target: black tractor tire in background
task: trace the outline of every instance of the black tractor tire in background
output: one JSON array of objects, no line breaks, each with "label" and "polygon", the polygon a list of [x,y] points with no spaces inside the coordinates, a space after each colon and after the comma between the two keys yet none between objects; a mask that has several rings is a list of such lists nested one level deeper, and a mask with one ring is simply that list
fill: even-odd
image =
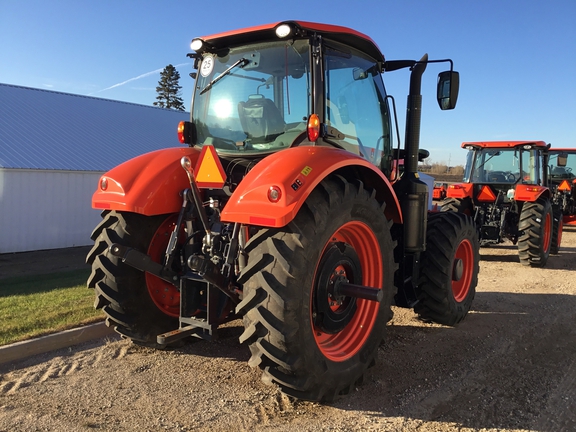
[{"label": "black tractor tire in background", "polygon": [[471,199],[468,197],[460,199],[458,198],[448,198],[444,200],[441,204],[441,211],[446,212],[448,211],[462,213],[473,217],[473,207]]},{"label": "black tractor tire in background", "polygon": [[553,226],[551,242],[550,253],[553,254],[558,254],[560,249],[562,237],[563,229],[563,214],[561,206],[553,205]]},{"label": "black tractor tire in background", "polygon": [[[391,223],[384,215],[384,208],[359,181],[352,183],[339,176],[332,176],[320,183],[307,199],[293,221],[285,227],[277,229],[262,229],[248,241],[245,249],[248,254],[248,264],[238,279],[243,285],[243,299],[235,311],[243,315],[245,330],[239,340],[248,343],[251,351],[250,366],[263,369],[262,379],[265,383],[278,385],[285,394],[301,399],[315,401],[332,401],[340,395],[349,393],[355,385],[360,384],[367,368],[373,364],[391,314],[391,302],[396,290],[392,282],[396,266],[393,259],[394,244],[390,235]],[[362,299],[341,296],[334,299],[330,291],[339,279],[355,284],[383,289],[383,298],[380,303]]]},{"label": "black tractor tire in background", "polygon": [[170,232],[176,222],[176,215],[146,216],[128,212],[104,211],[102,221],[91,234],[95,244],[87,255],[86,262],[92,265],[92,272],[88,280],[88,286],[96,291],[95,308],[102,309],[106,315],[106,324],[122,335],[141,345],[157,348],[165,348],[156,342],[156,336],[178,328],[180,295],[176,287],[156,277],[123,263],[121,259],[110,254],[109,247],[115,243],[132,248],[152,256],[154,261],[161,262],[162,254],[166,249]]},{"label": "black tractor tire in background", "polygon": [[540,197],[534,202],[525,202],[522,207],[518,229],[519,229],[518,250],[520,263],[527,266],[538,267],[544,267],[551,251],[553,232],[553,221],[554,217],[551,203],[549,199],[545,197]]},{"label": "black tractor tire in background", "polygon": [[426,239],[427,243],[426,250],[422,255],[420,277],[418,286],[419,290],[419,301],[414,308],[415,312],[424,320],[452,326],[463,320],[469,311],[475,295],[475,291],[478,280],[479,262],[479,243],[475,226],[471,218],[461,213],[453,212],[429,213]]}]

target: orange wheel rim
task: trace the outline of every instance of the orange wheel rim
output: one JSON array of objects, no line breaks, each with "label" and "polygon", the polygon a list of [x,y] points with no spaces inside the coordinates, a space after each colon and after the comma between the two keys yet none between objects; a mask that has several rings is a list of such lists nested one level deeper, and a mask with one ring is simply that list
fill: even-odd
[{"label": "orange wheel rim", "polygon": [[[149,294],[155,305],[168,316],[179,317],[180,313],[180,294],[177,288],[166,281],[148,273],[145,273],[145,278]],[[171,233],[174,229],[176,222],[176,215],[169,217],[162,223],[153,236],[147,252],[154,262],[161,263],[163,262],[164,257]]]},{"label": "orange wheel rim", "polygon": [[[377,238],[367,225],[358,221],[351,221],[341,226],[331,237],[324,247],[315,272],[314,284],[312,288],[311,311],[311,323],[316,344],[324,356],[332,361],[341,362],[353,357],[362,347],[371,333],[377,318],[380,303],[362,299],[355,299],[356,309],[350,321],[338,333],[328,333],[315,324],[313,317],[314,311],[314,298],[318,293],[317,280],[321,265],[322,258],[328,249],[335,244],[342,243],[350,246],[357,256],[362,272],[361,281],[355,282],[367,286],[381,288],[384,274],[382,266],[382,256]],[[343,277],[347,276],[345,266],[334,266],[334,271]],[[339,305],[330,306],[333,311],[337,312]]]},{"label": "orange wheel rim", "polygon": [[474,251],[471,242],[465,238],[459,245],[456,251],[455,258],[455,262],[460,259],[462,263],[462,274],[458,281],[452,281],[452,290],[454,298],[457,302],[461,302],[465,300],[468,294],[473,276],[474,262]]},{"label": "orange wheel rim", "polygon": [[552,218],[549,212],[546,215],[545,221],[543,229],[543,249],[545,253],[549,250],[551,242],[552,222]]}]

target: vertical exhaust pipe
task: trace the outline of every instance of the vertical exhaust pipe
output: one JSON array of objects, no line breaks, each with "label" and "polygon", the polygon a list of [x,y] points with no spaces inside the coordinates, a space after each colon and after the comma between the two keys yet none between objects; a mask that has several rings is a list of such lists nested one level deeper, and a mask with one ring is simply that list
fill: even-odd
[{"label": "vertical exhaust pipe", "polygon": [[410,79],[410,89],[407,102],[407,108],[405,142],[404,172],[401,179],[394,186],[401,205],[404,223],[404,253],[416,253],[423,252],[426,247],[426,231],[428,204],[428,186],[418,178],[418,159],[421,119],[422,98],[421,93],[421,86],[422,76],[427,66],[428,56],[426,53],[420,61],[413,66]]}]

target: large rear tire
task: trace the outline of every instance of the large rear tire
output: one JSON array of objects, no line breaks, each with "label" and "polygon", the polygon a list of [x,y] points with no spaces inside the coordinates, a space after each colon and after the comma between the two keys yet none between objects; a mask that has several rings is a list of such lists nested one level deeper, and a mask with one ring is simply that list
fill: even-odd
[{"label": "large rear tire", "polygon": [[441,211],[446,212],[448,211],[462,213],[473,217],[473,207],[472,202],[470,198],[467,197],[462,199],[454,198],[448,198],[444,200],[441,204]]},{"label": "large rear tire", "polygon": [[[239,340],[249,342],[251,351],[250,366],[263,368],[263,382],[277,384],[284,393],[297,398],[314,401],[331,401],[341,394],[347,394],[355,385],[360,383],[366,370],[374,361],[391,313],[390,305],[394,294],[393,277],[395,268],[390,230],[391,224],[385,217],[383,208],[361,184],[352,184],[341,177],[333,177],[323,182],[314,190],[292,222],[282,229],[262,229],[245,245],[249,263],[240,276],[244,297],[236,311],[244,315],[245,330]],[[368,300],[331,296],[331,286],[340,278],[348,279],[350,283],[384,289],[383,299],[380,303]]]},{"label": "large rear tire", "polygon": [[93,266],[88,282],[88,287],[94,289],[96,294],[95,307],[100,308],[106,313],[106,325],[114,328],[117,332],[139,344],[157,348],[165,347],[156,343],[156,335],[178,328],[180,295],[176,287],[163,280],[123,263],[121,259],[110,254],[109,247],[114,243],[136,249],[151,256],[154,261],[160,262],[166,249],[170,233],[173,229],[176,221],[176,215],[146,216],[126,212],[104,211],[102,221],[91,234],[95,244],[87,256],[86,261]]},{"label": "large rear tire", "polygon": [[463,214],[454,212],[429,213],[427,232],[427,244],[426,251],[422,254],[421,267],[421,273],[419,281],[419,301],[414,308],[416,313],[425,320],[451,326],[456,324],[463,320],[467,314],[474,298],[479,268],[479,243],[475,227],[471,218]]},{"label": "large rear tire", "polygon": [[541,196],[536,202],[524,202],[520,216],[518,247],[519,257],[521,264],[534,267],[544,267],[551,251],[553,226],[553,215],[552,206],[550,200]]},{"label": "large rear tire", "polygon": [[562,237],[563,229],[563,215],[562,210],[560,206],[553,206],[553,227],[550,251],[551,254],[558,254],[560,249]]}]

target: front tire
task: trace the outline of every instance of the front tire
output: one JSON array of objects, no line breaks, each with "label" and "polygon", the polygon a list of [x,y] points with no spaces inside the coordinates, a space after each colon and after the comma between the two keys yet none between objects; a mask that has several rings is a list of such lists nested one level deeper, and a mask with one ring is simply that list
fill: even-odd
[{"label": "front tire", "polygon": [[106,324],[122,335],[141,345],[157,348],[165,347],[156,343],[156,335],[178,328],[180,295],[176,287],[152,275],[143,272],[123,263],[121,259],[110,254],[109,247],[115,243],[136,249],[151,256],[154,261],[161,262],[163,253],[166,249],[170,233],[176,223],[176,215],[147,216],[126,212],[104,211],[102,221],[91,234],[95,244],[87,256],[86,262],[92,265],[92,272],[88,281],[88,287],[95,290],[95,307],[103,310],[107,316]]},{"label": "front tire", "polygon": [[414,308],[416,313],[424,320],[452,326],[463,320],[467,314],[474,298],[479,268],[479,243],[475,227],[471,218],[460,213],[450,212],[428,214],[427,241],[426,251],[422,254],[421,271],[419,282],[419,301]]},{"label": "front tire", "polygon": [[[238,313],[244,314],[245,330],[239,340],[249,342],[251,353],[250,366],[263,369],[263,382],[277,384],[284,393],[297,398],[314,401],[333,401],[338,395],[348,393],[363,377],[366,370],[374,361],[391,313],[390,305],[394,294],[393,277],[395,269],[390,228],[391,224],[385,217],[382,206],[363,188],[362,183],[352,184],[341,177],[333,177],[323,182],[314,190],[292,222],[282,229],[261,229],[245,246],[249,255],[248,264],[239,278],[244,288],[244,298],[237,308]],[[356,284],[384,289],[383,299],[380,303],[348,297],[331,296],[330,286],[340,277]]]},{"label": "front tire", "polygon": [[521,264],[534,267],[544,267],[551,251],[553,224],[553,218],[552,206],[550,202],[547,198],[540,197],[536,202],[525,202],[520,215],[519,228],[520,235],[518,241],[518,247],[519,257]]}]

